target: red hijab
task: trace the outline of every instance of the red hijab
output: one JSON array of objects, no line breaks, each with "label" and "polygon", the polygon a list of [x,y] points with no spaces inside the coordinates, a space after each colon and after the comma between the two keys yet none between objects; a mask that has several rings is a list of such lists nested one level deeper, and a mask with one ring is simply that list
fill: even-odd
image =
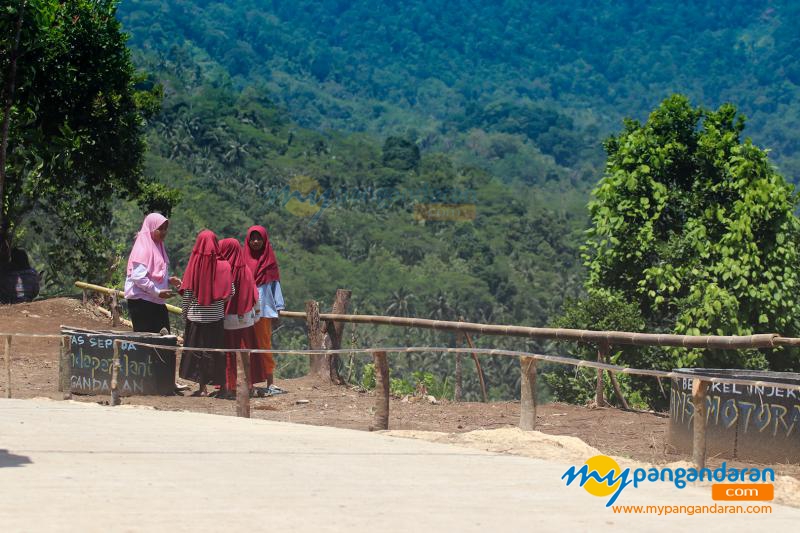
[{"label": "red hijab", "polygon": [[226,305],[226,314],[242,315],[252,310],[255,305],[258,298],[258,292],[252,272],[247,268],[241,246],[238,240],[234,238],[227,238],[219,241],[220,256],[229,262],[232,272],[233,282],[236,288],[236,293]]},{"label": "red hijab", "polygon": [[182,289],[190,289],[200,306],[209,306],[212,302],[225,299],[231,294],[232,275],[229,263],[220,257],[218,244],[216,235],[211,230],[204,230],[199,233],[182,281]]},{"label": "red hijab", "polygon": [[[246,264],[253,274],[255,279],[256,285],[262,285],[274,281],[280,280],[279,270],[275,254],[268,237],[267,230],[262,226],[255,225],[248,229],[244,247],[244,252]],[[252,251],[250,247],[250,241],[253,233],[258,233],[264,242],[264,246],[257,252]]]}]

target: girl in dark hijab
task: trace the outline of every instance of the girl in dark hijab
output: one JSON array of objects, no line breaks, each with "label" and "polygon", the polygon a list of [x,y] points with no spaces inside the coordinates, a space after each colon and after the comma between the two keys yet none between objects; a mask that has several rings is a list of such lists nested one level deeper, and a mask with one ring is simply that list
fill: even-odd
[{"label": "girl in dark hijab", "polygon": [[[235,293],[230,264],[220,256],[218,241],[215,234],[209,230],[204,230],[199,233],[183,278],[181,287],[183,315],[186,323],[184,345],[194,348],[224,348],[224,328],[223,323],[226,302]],[[194,395],[207,396],[207,384],[214,384],[225,387],[225,355],[221,352],[208,352],[200,350],[183,351],[179,375],[183,378],[197,382],[200,388]]]},{"label": "girl in dark hijab", "polygon": [[[255,313],[258,302],[258,292],[253,275],[247,267],[241,245],[237,239],[229,238],[220,241],[220,255],[227,260],[231,267],[235,294],[226,304],[224,323],[225,346],[233,351],[227,354],[225,389],[230,393],[236,390],[237,374],[237,362],[235,350],[242,348],[248,348],[255,349],[259,348],[254,326],[255,322]],[[262,362],[263,357],[259,354],[252,354],[250,358],[250,389],[253,390],[253,377],[263,375]]]}]

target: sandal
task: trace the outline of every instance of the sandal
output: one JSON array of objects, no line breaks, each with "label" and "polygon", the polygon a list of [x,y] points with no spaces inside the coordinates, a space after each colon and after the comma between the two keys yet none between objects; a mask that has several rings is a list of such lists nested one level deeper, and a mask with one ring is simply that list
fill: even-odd
[{"label": "sandal", "polygon": [[208,393],[207,391],[203,391],[197,390],[199,391],[194,391],[191,395],[191,397],[208,397]]},{"label": "sandal", "polygon": [[267,391],[270,395],[274,395],[287,393],[287,391],[273,384],[272,384],[267,387]]}]

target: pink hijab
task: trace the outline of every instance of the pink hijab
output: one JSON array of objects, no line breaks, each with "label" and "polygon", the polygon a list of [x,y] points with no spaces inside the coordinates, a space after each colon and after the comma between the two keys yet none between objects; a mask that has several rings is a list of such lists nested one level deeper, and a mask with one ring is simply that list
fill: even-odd
[{"label": "pink hijab", "polygon": [[153,281],[161,282],[167,274],[169,260],[163,242],[157,243],[153,240],[152,233],[169,219],[158,213],[150,213],[145,217],[130,254],[127,266],[127,276],[132,275],[135,262],[147,266],[148,277]]}]

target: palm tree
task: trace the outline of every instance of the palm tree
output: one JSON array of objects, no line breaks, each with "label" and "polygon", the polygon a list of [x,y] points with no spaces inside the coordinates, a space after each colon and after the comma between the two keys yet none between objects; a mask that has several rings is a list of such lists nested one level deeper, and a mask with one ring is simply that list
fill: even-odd
[{"label": "palm tree", "polygon": [[431,318],[438,320],[451,320],[453,317],[455,312],[453,308],[449,303],[446,294],[440,290],[435,297]]},{"label": "palm tree", "polygon": [[409,317],[413,309],[414,305],[412,301],[417,297],[405,287],[401,287],[391,293],[389,304],[384,312],[397,316]]}]

